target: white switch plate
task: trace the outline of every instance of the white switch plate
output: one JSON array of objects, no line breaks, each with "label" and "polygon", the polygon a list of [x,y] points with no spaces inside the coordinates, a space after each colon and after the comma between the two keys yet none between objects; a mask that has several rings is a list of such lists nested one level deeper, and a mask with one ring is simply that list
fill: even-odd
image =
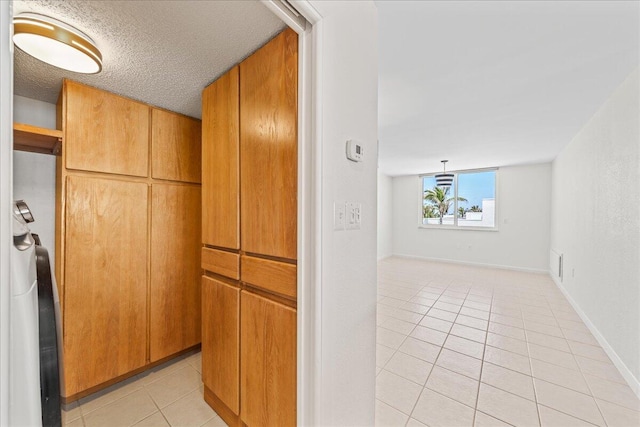
[{"label": "white switch plate", "polygon": [[341,202],[334,202],[334,230],[345,230],[345,204]]},{"label": "white switch plate", "polygon": [[353,230],[360,229],[361,219],[361,204],[354,202],[346,202],[346,230]]}]

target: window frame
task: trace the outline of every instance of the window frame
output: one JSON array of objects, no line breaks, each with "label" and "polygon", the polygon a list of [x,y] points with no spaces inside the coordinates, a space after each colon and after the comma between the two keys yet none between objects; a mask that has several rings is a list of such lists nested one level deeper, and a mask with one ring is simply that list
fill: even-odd
[{"label": "window frame", "polygon": [[[418,228],[427,229],[454,230],[484,231],[495,232],[499,231],[499,211],[498,207],[499,167],[491,167],[485,168],[461,170],[446,172],[454,174],[454,181],[453,185],[455,189],[454,200],[454,225],[426,224],[423,223],[424,189],[424,177],[434,177],[441,172],[418,174],[420,200]],[[466,226],[462,226],[458,225],[458,215],[457,217],[458,203],[457,196],[459,187],[458,184],[458,178],[459,174],[464,174],[484,172],[495,171],[494,194],[494,227]]]}]

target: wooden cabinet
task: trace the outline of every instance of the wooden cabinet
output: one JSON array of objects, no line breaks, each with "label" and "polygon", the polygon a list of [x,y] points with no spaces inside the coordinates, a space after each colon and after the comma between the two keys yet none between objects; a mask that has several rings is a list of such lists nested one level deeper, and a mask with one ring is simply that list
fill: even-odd
[{"label": "wooden cabinet", "polygon": [[58,105],[58,119],[65,143],[56,168],[56,274],[62,307],[65,385],[62,398],[68,403],[137,373],[153,365],[197,346],[200,341],[201,316],[200,261],[201,246],[199,165],[200,137],[197,120],[159,109],[71,81],[65,81]]},{"label": "wooden cabinet", "polygon": [[203,315],[202,346],[207,349],[207,357],[202,359],[202,369],[203,381],[207,386],[233,413],[238,414],[240,409],[239,379],[240,367],[239,352],[240,344],[239,327],[240,305],[240,288],[209,277],[202,277],[202,309]]},{"label": "wooden cabinet", "polygon": [[296,426],[296,310],[242,290],[241,327],[241,384],[241,419],[247,426]]},{"label": "wooden cabinet", "polygon": [[65,80],[63,84],[63,96],[66,100],[64,109],[65,143],[65,167],[71,169],[145,177],[148,175],[149,127],[150,106],[75,82]]},{"label": "wooden cabinet", "polygon": [[283,32],[240,64],[240,77],[241,193],[241,214],[242,246],[243,251],[295,260],[297,253],[297,33],[288,30]]},{"label": "wooden cabinet", "polygon": [[296,424],[296,376],[297,216],[297,35],[291,30],[287,29],[203,91],[202,266],[206,275],[203,279],[203,333],[202,352],[205,401],[231,426],[287,426]]},{"label": "wooden cabinet", "polygon": [[239,149],[239,73],[237,65],[203,91],[202,156],[203,172],[202,176],[203,192],[202,218],[203,228],[202,240],[204,244],[238,250],[240,245],[239,194]]},{"label": "wooden cabinet", "polygon": [[201,182],[201,154],[200,150],[201,138],[201,128],[200,121],[185,116],[154,108],[152,112],[152,178],[159,179],[197,183]]},{"label": "wooden cabinet", "polygon": [[66,234],[64,322],[64,353],[66,393],[72,395],[144,366],[146,362],[147,295],[147,210],[148,189],[147,184],[69,175],[66,188]]},{"label": "wooden cabinet", "polygon": [[244,283],[268,292],[290,298],[295,300],[297,293],[297,268],[295,264],[282,262],[252,256],[242,255],[242,262],[241,279]]},{"label": "wooden cabinet", "polygon": [[150,301],[150,361],[154,362],[200,343],[201,316],[200,287],[200,247],[194,244],[200,238],[200,187],[191,185],[155,183],[152,186],[151,219],[151,262]]}]

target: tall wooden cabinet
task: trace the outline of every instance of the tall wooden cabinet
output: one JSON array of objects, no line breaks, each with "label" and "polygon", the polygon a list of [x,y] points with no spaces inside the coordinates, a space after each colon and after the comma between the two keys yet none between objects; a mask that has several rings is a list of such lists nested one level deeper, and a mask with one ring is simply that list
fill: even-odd
[{"label": "tall wooden cabinet", "polygon": [[64,287],[63,315],[65,382],[67,392],[72,395],[141,367],[146,364],[147,296],[147,228],[139,224],[146,224],[148,219],[147,209],[148,189],[145,183],[100,178],[92,176],[69,175],[66,179],[66,233],[64,259],[66,275],[58,283]]},{"label": "tall wooden cabinet", "polygon": [[174,183],[153,183],[151,189],[151,245],[149,302],[150,342],[150,362],[155,362],[200,343],[201,318],[200,317],[201,299],[199,282],[201,273],[199,245],[194,244],[201,232],[200,225],[200,215],[201,199],[199,186],[185,185]]},{"label": "tall wooden cabinet", "polygon": [[205,399],[229,425],[268,426],[289,426],[296,423],[297,179],[297,35],[291,30],[286,30],[209,86],[203,91],[202,268],[206,271],[202,281],[202,352]]},{"label": "tall wooden cabinet", "polygon": [[200,152],[201,138],[199,121],[68,80],[64,84],[58,104],[58,120],[64,135],[62,154],[57,160],[56,247],[56,273],[62,306],[64,363],[63,399],[69,402],[142,370],[155,363],[200,343],[200,223]]}]

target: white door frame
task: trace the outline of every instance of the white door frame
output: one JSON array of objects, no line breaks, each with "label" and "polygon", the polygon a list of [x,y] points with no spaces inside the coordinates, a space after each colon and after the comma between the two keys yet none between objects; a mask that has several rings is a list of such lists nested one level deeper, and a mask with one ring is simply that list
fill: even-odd
[{"label": "white door frame", "polygon": [[11,260],[12,240],[11,220],[13,191],[12,175],[13,149],[13,46],[11,41],[12,31],[11,17],[12,13],[12,2],[0,1],[0,426],[8,425],[9,398],[8,394],[9,386],[9,357],[10,311]]},{"label": "white door frame", "polygon": [[298,149],[298,246],[297,327],[297,424],[303,426],[310,426],[319,424],[319,402],[321,382],[321,303],[322,227],[321,190],[322,152],[321,53],[322,17],[308,0],[291,0],[290,2],[307,21],[301,25],[282,5],[280,0],[263,0],[263,4],[299,34]]}]

